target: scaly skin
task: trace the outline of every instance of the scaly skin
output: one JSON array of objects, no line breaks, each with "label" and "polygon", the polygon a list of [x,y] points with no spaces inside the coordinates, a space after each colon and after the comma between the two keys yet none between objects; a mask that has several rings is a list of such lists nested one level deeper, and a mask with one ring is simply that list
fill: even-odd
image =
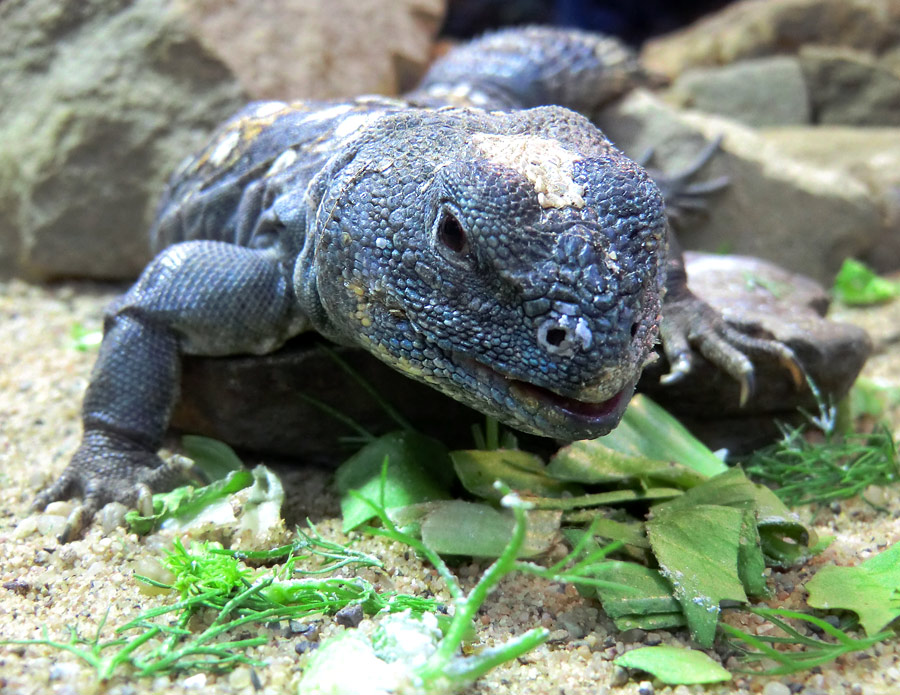
[{"label": "scaly skin", "polygon": [[175,477],[156,456],[178,393],[180,356],[271,352],[300,331],[315,330],[337,343],[362,347],[398,370],[518,429],[568,440],[603,435],[617,424],[657,338],[667,266],[670,277],[663,335],[676,375],[689,368],[692,344],[727,371],[749,384],[753,365],[743,352],[763,350],[791,356],[784,346],[745,338],[687,291],[679,252],[669,253],[664,201],[656,184],[574,108],[588,111],[625,91],[641,74],[630,53],[612,39],[572,31],[523,29],[497,33],[452,51],[434,66],[419,89],[403,100],[363,98],[346,102],[254,103],[221,127],[206,148],[175,172],[151,234],[158,253],[131,290],[107,310],[104,340],[83,407],[84,441],[58,482],[37,496],[36,507],[77,494],[84,498],[65,535],[71,538],[108,500],[136,504]]}]

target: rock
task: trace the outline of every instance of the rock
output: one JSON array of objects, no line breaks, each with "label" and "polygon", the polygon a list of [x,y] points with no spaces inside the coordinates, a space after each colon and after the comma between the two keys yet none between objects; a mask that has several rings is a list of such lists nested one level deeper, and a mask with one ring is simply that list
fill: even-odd
[{"label": "rock", "polygon": [[[686,257],[689,283],[694,292],[720,311],[727,320],[753,335],[775,338],[791,347],[807,375],[830,402],[835,403],[848,392],[872,350],[872,343],[865,331],[856,326],[824,319],[830,298],[824,288],[808,278],[792,274],[777,266],[754,258],[688,253]],[[789,421],[795,418],[799,406],[813,413],[818,411],[816,398],[807,386],[794,384],[789,372],[776,358],[761,354],[752,356],[755,369],[755,390],[748,402],[741,407],[738,383],[698,356],[690,375],[677,383],[664,386],[657,379],[669,370],[665,359],[645,370],[639,387],[665,407],[678,414],[693,431],[714,448],[725,447],[732,451],[748,450],[777,435],[772,418]]]},{"label": "rock", "polygon": [[722,136],[721,150],[699,176],[699,180],[726,175],[731,183],[726,189],[707,197],[708,215],[697,216],[680,230],[679,239],[686,248],[727,251],[771,260],[828,284],[845,257],[860,257],[873,250],[888,231],[878,203],[871,199],[869,188],[840,167],[809,165],[786,155],[753,130],[729,120],[697,112],[680,112],[641,89],[598,114],[597,121],[610,138],[630,155],[639,157],[651,147],[656,151],[652,165],[665,172],[676,172],[695,159],[707,141]]},{"label": "rock", "polygon": [[818,168],[831,168],[845,172],[846,177],[860,182],[869,189],[869,198],[878,206],[882,220],[882,231],[873,247],[859,257],[880,272],[887,272],[900,267],[900,128],[857,128],[834,126],[821,126],[817,128],[786,128],[766,129],[761,133],[766,141],[788,156]]},{"label": "rock", "polygon": [[0,204],[0,217],[11,220],[3,229],[3,251],[18,253],[18,259],[4,263],[34,277],[87,276],[106,278],[134,277],[149,258],[145,233],[163,182],[177,162],[198,143],[198,137],[239,106],[245,99],[226,67],[194,37],[183,31],[164,0],[57,2],[53,0],[7,0],[0,5]]},{"label": "rock", "polygon": [[863,52],[842,48],[807,46],[800,50],[799,57],[808,87],[814,123],[866,126],[900,126],[900,70],[890,69]]},{"label": "rock", "polygon": [[5,0],[0,3],[0,207],[0,271],[17,272],[40,279],[74,275],[108,279],[134,278],[150,258],[146,236],[163,184],[182,159],[201,145],[207,133],[251,98],[274,96],[282,98],[322,97],[365,92],[394,92],[411,84],[426,65],[443,4],[441,0],[385,0],[363,3],[277,0],[218,3],[207,0],[87,0],[75,4],[52,0]]},{"label": "rock", "polygon": [[[266,356],[215,358],[186,357],[183,364],[181,399],[172,422],[175,429],[221,439],[242,450],[300,459],[323,466],[341,462],[351,450],[341,446],[340,440],[360,436],[350,421],[377,435],[401,428],[374,396],[366,392],[332,357],[319,337],[311,334],[298,337],[278,352]],[[470,425],[484,421],[480,414],[403,375],[363,351],[331,346],[332,351],[421,432],[459,442],[471,441]]]},{"label": "rock", "polygon": [[808,124],[811,120],[811,112],[804,74],[797,58],[777,56],[743,61],[719,68],[693,68],[680,75],[670,89],[670,99],[679,105],[725,116],[750,126],[761,127],[776,125]]},{"label": "rock", "polygon": [[432,45],[444,14],[444,0],[384,0],[361,2],[354,0],[264,0],[236,0],[226,3],[216,0],[178,0],[179,5],[202,41],[213,50],[232,71],[245,91],[255,99],[313,98],[320,99],[357,96],[368,93],[392,95],[412,88],[428,66],[432,53]]},{"label": "rock", "polygon": [[725,65],[738,60],[770,55],[795,53],[803,46],[815,44],[853,48],[879,55],[895,52],[900,44],[900,0],[744,0],[733,4],[685,29],[647,42],[642,51],[642,60],[652,71],[673,77],[692,67]]}]

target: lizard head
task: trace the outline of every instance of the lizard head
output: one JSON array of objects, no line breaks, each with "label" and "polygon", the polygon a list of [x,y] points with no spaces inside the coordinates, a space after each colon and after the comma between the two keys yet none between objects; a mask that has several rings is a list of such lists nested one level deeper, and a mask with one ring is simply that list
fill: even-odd
[{"label": "lizard head", "polygon": [[322,332],[345,342],[356,342],[399,370],[517,429],[567,440],[599,436],[617,425],[656,339],[663,281],[666,224],[661,194],[643,170],[621,153],[585,118],[556,106],[518,112],[488,114],[460,109],[400,115],[378,125],[391,135],[373,139],[342,171],[318,209],[323,221],[315,252],[315,283],[330,329]]}]

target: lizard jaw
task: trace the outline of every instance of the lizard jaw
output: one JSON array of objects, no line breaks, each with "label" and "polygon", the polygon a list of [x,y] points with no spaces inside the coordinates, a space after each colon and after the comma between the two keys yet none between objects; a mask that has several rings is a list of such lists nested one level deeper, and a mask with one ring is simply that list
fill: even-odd
[{"label": "lizard jaw", "polygon": [[593,438],[607,434],[617,425],[634,392],[637,378],[631,379],[612,395],[605,399],[588,401],[564,395],[544,387],[519,379],[488,366],[469,356],[454,351],[454,363],[464,366],[477,375],[480,382],[490,384],[517,402],[521,407],[521,412],[514,420],[498,412],[491,413],[506,423],[533,434],[567,440]]},{"label": "lizard jaw", "polygon": [[567,417],[588,424],[595,423],[599,426],[608,422],[617,423],[634,390],[634,383],[627,385],[609,398],[598,402],[585,401],[561,395],[551,390],[525,381],[509,379],[510,390],[521,399],[527,398],[538,401],[541,405],[565,413]]}]

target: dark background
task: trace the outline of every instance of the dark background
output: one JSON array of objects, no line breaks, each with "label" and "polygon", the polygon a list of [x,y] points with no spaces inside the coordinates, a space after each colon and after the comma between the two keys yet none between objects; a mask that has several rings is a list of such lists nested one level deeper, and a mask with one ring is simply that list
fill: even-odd
[{"label": "dark background", "polygon": [[445,36],[459,39],[468,38],[501,26],[525,24],[538,24],[574,27],[616,35],[633,45],[638,45],[651,36],[668,32],[690,23],[703,15],[728,4],[728,0],[485,0],[450,0],[447,15],[441,33]]}]

